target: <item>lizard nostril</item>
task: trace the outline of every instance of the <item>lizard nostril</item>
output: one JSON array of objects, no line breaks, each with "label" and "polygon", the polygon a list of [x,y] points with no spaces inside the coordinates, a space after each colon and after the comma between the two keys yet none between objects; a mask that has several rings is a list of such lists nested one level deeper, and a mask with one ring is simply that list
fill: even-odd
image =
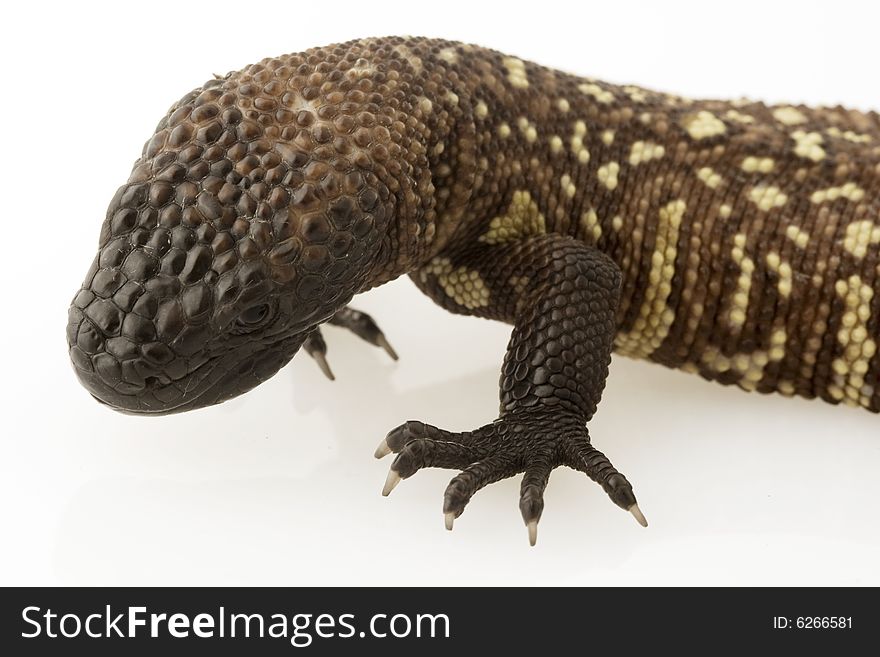
[{"label": "lizard nostril", "polygon": [[160,382],[158,377],[153,376],[149,376],[144,378],[144,384],[146,389],[154,389],[160,387]]}]

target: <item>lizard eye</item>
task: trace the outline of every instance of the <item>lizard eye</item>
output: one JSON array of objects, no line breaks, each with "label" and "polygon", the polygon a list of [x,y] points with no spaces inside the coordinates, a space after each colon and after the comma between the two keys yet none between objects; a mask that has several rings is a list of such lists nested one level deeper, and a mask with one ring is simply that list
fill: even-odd
[{"label": "lizard eye", "polygon": [[264,322],[270,313],[270,305],[265,303],[250,307],[243,311],[236,320],[239,325],[246,328],[254,328]]}]

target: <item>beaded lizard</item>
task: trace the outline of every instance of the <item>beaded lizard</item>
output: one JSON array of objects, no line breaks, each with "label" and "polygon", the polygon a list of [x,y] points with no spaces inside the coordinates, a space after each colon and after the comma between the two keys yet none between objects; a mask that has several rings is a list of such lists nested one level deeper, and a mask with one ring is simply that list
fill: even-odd
[{"label": "beaded lizard", "polygon": [[97,400],[128,413],[162,414],[204,407],[237,396],[271,377],[304,345],[330,377],[320,323],[339,323],[395,355],[372,319],[347,307],[353,295],[404,275],[448,311],[509,322],[513,328],[500,379],[499,418],[471,432],[455,433],[412,420],[391,431],[375,455],[395,454],[383,494],[425,466],[460,470],[446,489],[443,508],[447,529],[480,487],[523,472],[520,508],[533,545],[550,472],[561,464],[584,472],[645,526],[629,481],[593,446],[587,427],[600,399],[613,350],[750,390],[795,395],[880,410],[877,349],[880,222],[880,117],[876,112],[695,100],[571,75],[475,46],[425,38],[375,38],[270,59],[204,83],[171,106],[108,208],[97,255],[69,311],[68,350],[79,379]]}]

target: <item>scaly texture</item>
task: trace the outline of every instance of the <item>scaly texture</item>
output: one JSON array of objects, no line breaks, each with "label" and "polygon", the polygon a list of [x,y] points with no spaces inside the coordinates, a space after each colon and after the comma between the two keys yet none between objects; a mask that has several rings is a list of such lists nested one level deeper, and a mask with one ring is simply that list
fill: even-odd
[{"label": "scaly texture", "polygon": [[67,341],[78,376],[95,397],[119,410],[140,413],[176,412],[219,402],[242,393],[275,373],[304,344],[330,375],[318,326],[331,318],[393,354],[374,322],[345,307],[353,295],[406,273],[445,309],[514,324],[501,381],[500,418],[473,432],[453,434],[413,420],[392,432],[377,453],[398,452],[386,490],[422,466],[461,468],[446,494],[448,524],[479,486],[524,471],[521,507],[532,539],[549,473],[560,463],[581,469],[602,484],[615,501],[641,518],[629,484],[591,444],[585,426],[601,396],[611,349],[750,390],[820,398],[880,411],[877,350],[880,229],[880,117],[873,112],[689,99],[570,75],[479,47],[426,38],[366,39],[271,59],[208,82],[172,105],[109,207],[97,256],[70,310]]}]

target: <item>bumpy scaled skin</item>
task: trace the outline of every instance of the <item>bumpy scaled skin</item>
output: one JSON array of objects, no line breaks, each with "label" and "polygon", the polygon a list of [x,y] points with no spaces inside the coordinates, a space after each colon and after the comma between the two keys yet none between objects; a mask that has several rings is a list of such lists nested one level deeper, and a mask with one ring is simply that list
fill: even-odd
[{"label": "bumpy scaled skin", "polygon": [[425,466],[461,469],[446,491],[445,506],[448,527],[480,486],[524,471],[521,508],[533,542],[550,470],[564,464],[585,472],[643,523],[628,481],[591,445],[586,426],[600,398],[612,349],[750,390],[820,398],[880,411],[878,340],[880,244],[880,117],[872,112],[687,99],[569,75],[474,46],[439,40],[384,38],[357,41],[275,58],[210,81],[173,104],[109,207],[97,256],[70,310],[68,340],[77,375],[95,397],[117,409],[137,413],[168,413],[206,406],[239,395],[277,372],[302,345],[328,370],[318,325],[330,319],[394,354],[373,321],[345,307],[353,295],[407,273],[431,297],[450,311],[506,321],[515,325],[501,377],[501,410],[495,423],[458,435],[412,420],[391,432],[376,454],[397,453],[385,490]]}]

